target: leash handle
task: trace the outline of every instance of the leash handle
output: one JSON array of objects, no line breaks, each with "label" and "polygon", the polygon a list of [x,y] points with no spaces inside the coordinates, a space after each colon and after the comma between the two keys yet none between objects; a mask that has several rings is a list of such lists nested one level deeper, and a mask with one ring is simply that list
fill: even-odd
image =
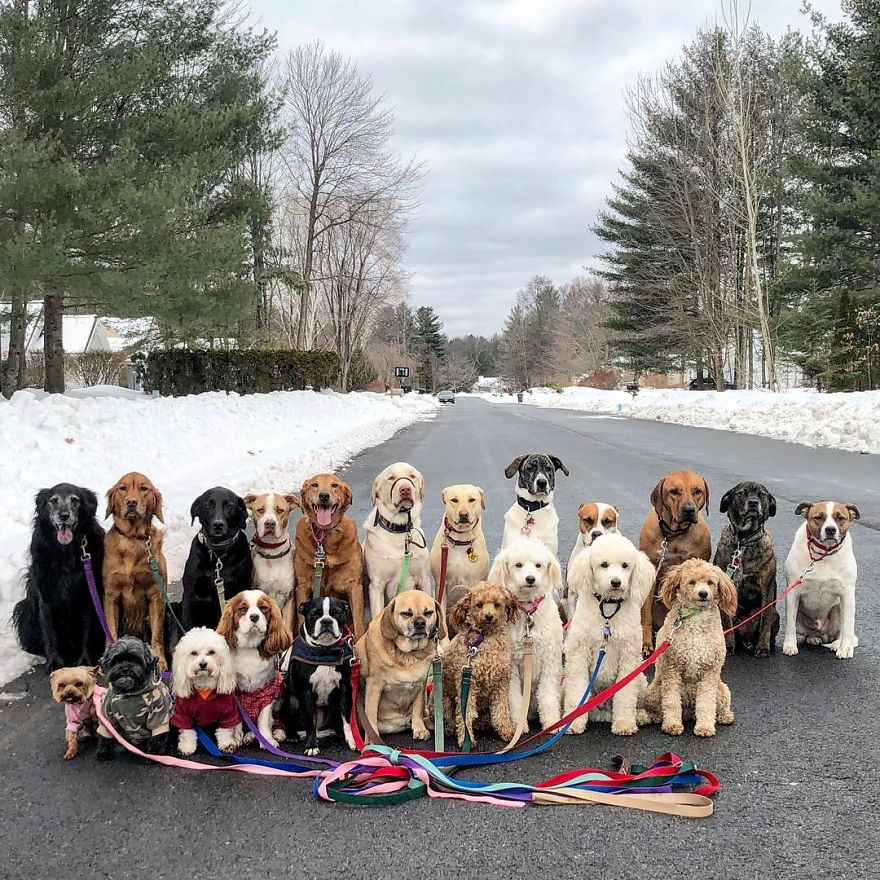
[{"label": "leash handle", "polygon": [[[472,675],[469,656],[468,664],[463,667],[462,671],[460,689],[460,709],[464,726],[464,738],[461,750],[464,753],[470,753],[472,747],[469,729],[467,723],[467,710],[468,706]],[[477,649],[472,649],[475,654]]]},{"label": "leash handle", "polygon": [[439,580],[437,596],[437,602],[442,606],[443,600],[445,596],[448,562],[449,546],[444,537],[444,541],[441,547],[441,559]]},{"label": "leash handle", "polygon": [[321,598],[321,590],[326,558],[326,553],[322,544],[319,543],[315,551],[314,574],[312,593],[312,598],[317,599]]}]

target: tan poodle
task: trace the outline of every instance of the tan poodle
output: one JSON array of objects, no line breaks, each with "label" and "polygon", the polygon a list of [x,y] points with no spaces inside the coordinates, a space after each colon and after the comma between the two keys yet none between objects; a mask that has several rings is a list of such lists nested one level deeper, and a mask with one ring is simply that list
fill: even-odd
[{"label": "tan poodle", "polygon": [[[458,745],[463,746],[466,728],[472,744],[476,746],[474,730],[480,714],[488,710],[491,726],[502,740],[509,741],[517,729],[511,716],[508,695],[512,664],[509,625],[520,613],[513,595],[499,584],[482,581],[471,588],[450,611],[449,623],[457,629],[457,634],[443,653],[443,699],[445,720],[450,726],[454,718]],[[462,670],[468,662],[469,654],[472,674],[466,718],[462,716],[461,697]]]},{"label": "tan poodle", "polygon": [[719,568],[699,559],[690,559],[667,570],[660,591],[660,599],[669,610],[657,639],[658,645],[669,637],[678,621],[682,621],[674,635],[670,646],[657,662],[656,673],[646,693],[646,709],[661,719],[663,732],[672,735],[683,734],[683,717],[696,718],[694,733],[699,736],[714,736],[716,723],[733,724],[730,689],[721,679],[721,672],[727,655],[721,613],[734,616],[737,605],[737,590],[730,578]]}]

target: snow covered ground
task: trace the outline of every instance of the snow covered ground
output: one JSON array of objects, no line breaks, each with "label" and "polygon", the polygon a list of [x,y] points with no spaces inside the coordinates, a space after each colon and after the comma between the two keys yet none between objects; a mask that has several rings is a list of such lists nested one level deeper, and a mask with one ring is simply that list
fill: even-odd
[{"label": "snow covered ground", "polygon": [[100,499],[118,477],[131,470],[145,472],[164,494],[166,537],[165,548],[171,580],[180,578],[194,531],[188,514],[193,499],[207,488],[222,484],[240,493],[273,489],[298,491],[303,480],[312,473],[337,469],[358,451],[382,442],[415,420],[432,417],[438,404],[430,397],[413,395],[392,399],[381,395],[290,392],[243,396],[211,393],[181,398],[151,398],[122,389],[98,387],[56,396],[25,390],[0,403],[0,437],[4,438],[0,461],[0,685],[26,670],[33,660],[18,649],[8,623],[12,608],[23,592],[21,576],[26,565],[34,496],[40,488],[64,481],[92,488]]},{"label": "snow covered ground", "polygon": [[[703,391],[642,389],[635,399],[624,391],[609,391],[570,386],[559,393],[543,387],[525,394],[523,404],[620,415],[758,435],[813,446],[834,447],[855,452],[880,453],[880,391],[871,392],[822,394],[808,389],[791,390],[776,394],[765,391]],[[516,402],[515,395],[479,394],[482,398],[494,402]]]}]

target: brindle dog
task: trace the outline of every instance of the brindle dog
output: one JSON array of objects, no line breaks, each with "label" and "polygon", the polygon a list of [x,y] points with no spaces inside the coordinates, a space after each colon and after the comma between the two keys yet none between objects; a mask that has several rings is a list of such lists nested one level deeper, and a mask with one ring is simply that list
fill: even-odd
[{"label": "brindle dog", "polygon": [[[731,575],[737,588],[738,604],[733,621],[725,616],[725,628],[746,618],[775,599],[777,592],[777,563],[771,534],[765,527],[766,520],[776,514],[776,501],[765,485],[747,480],[730,489],[721,499],[720,512],[727,513],[730,523],[724,528],[715,552],[714,564],[724,570],[732,565],[737,549],[741,553],[738,564]],[[769,657],[773,650],[780,625],[779,612],[774,606],[726,637],[728,654],[742,648],[757,657]]]}]

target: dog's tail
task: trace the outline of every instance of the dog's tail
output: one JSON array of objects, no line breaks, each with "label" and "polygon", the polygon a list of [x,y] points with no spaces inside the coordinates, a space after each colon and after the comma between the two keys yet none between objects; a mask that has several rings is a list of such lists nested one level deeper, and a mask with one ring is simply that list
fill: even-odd
[{"label": "dog's tail", "polygon": [[15,605],[12,615],[13,626],[20,646],[25,652],[36,655],[44,655],[42,632],[39,621],[38,597],[30,581],[28,581],[24,598]]}]

